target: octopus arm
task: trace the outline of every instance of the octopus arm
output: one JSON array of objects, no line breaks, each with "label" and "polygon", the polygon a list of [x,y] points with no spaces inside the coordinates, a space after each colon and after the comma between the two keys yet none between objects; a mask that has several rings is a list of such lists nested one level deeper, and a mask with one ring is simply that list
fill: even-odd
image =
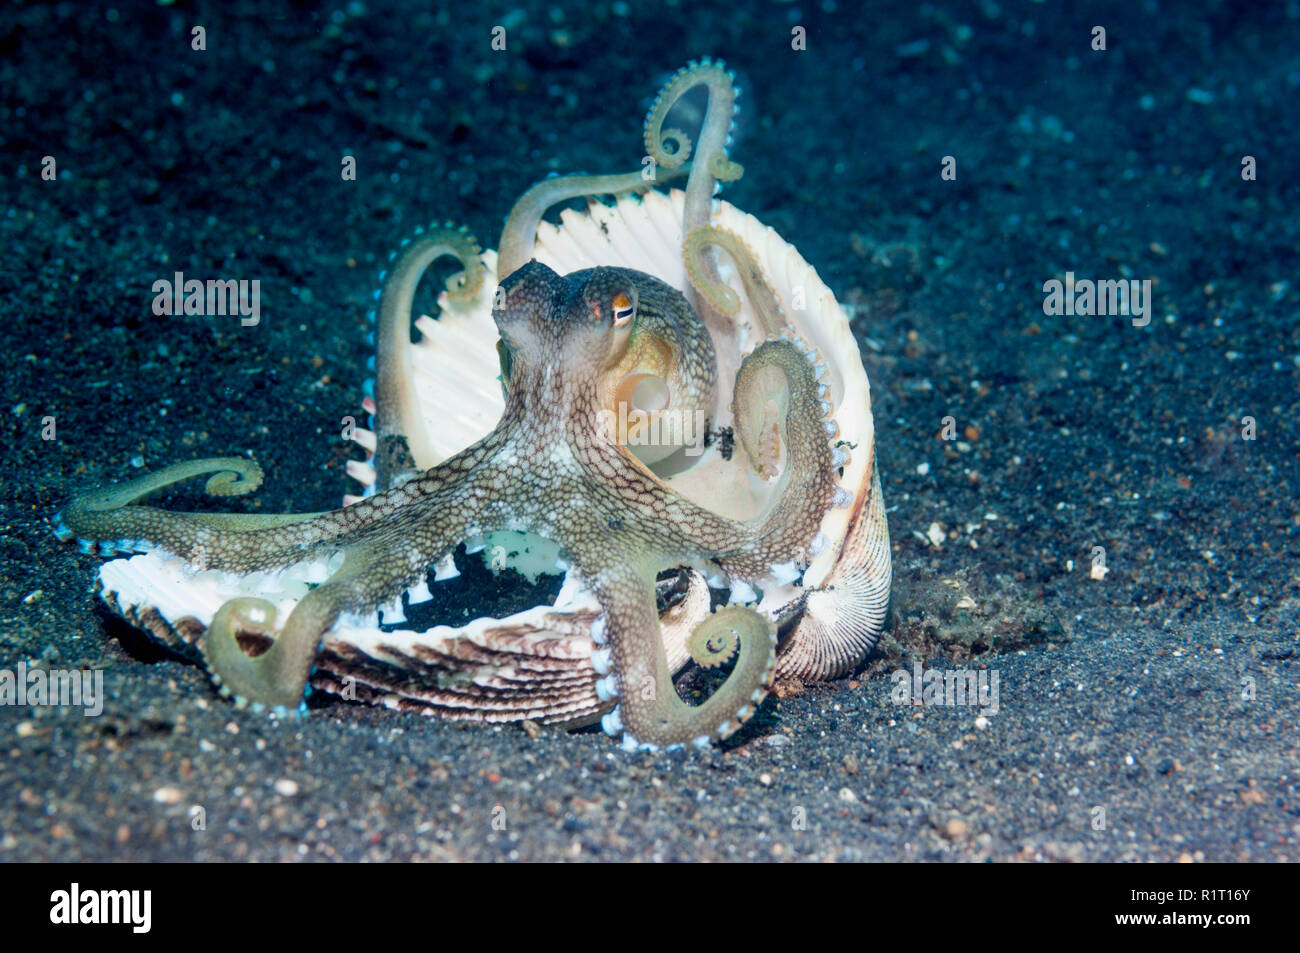
[{"label": "octopus arm", "polygon": [[498,251],[498,279],[503,280],[534,257],[538,226],[547,210],[563,201],[595,195],[614,195],[650,188],[689,169],[664,166],[664,173],[647,176],[641,172],[604,175],[574,175],[550,178],[534,184],[516,202],[503,228]]},{"label": "octopus arm", "polygon": [[[662,167],[671,168],[682,165],[693,147],[689,137],[677,128],[664,129],[664,124],[674,105],[692,89],[702,86],[708,91],[708,106],[700,131],[700,141],[686,189],[682,222],[683,234],[688,235],[711,220],[714,193],[720,181],[734,181],[742,176],[743,168],[728,158],[727,151],[731,143],[739,92],[734,83],[734,77],[722,62],[705,58],[678,71],[659,93],[646,118],[644,134],[647,155]],[[728,340],[735,331],[729,300],[723,299],[723,307],[718,307],[712,295],[698,292],[700,288],[714,289],[722,285],[715,262],[707,256],[697,263],[698,272],[688,293],[693,305],[717,340]]]},{"label": "octopus arm", "polygon": [[233,553],[254,549],[254,541],[263,542],[262,550],[299,546],[325,537],[329,533],[316,524],[328,521],[329,513],[277,514],[199,514],[177,513],[138,504],[139,500],[189,479],[211,474],[204,489],[211,496],[234,496],[251,492],[261,484],[262,471],[254,461],[236,457],[202,459],[171,465],[157,472],[73,498],[56,517],[56,534],[63,538],[75,535],[85,546],[96,542],[128,552],[157,547],[191,561],[199,568],[239,569]]},{"label": "octopus arm", "polygon": [[389,267],[381,279],[377,317],[378,325],[376,372],[377,437],[380,452],[375,455],[383,470],[400,472],[380,472],[380,479],[385,487],[394,486],[415,474],[415,461],[436,459],[424,426],[415,383],[411,349],[411,323],[415,292],[426,269],[441,256],[453,256],[463,265],[463,272],[447,280],[448,296],[461,301],[476,296],[482,286],[484,269],[479,246],[466,230],[447,224],[421,232],[403,244],[390,261]]},{"label": "octopus arm", "polygon": [[619,704],[602,722],[610,733],[622,731],[625,748],[681,746],[690,743],[701,747],[729,737],[755,712],[770,690],[775,670],[775,628],[770,620],[753,609],[727,606],[702,621],[688,639],[694,657],[702,661],[708,646],[723,646],[714,653],[727,656],[738,641],[738,653],[733,671],[705,702],[695,707],[684,702],[676,692],[664,647],[654,596],[654,572],[629,553],[611,564],[606,553],[583,553],[580,546],[577,552],[601,565],[614,566],[594,574],[592,586],[605,612],[600,625],[608,629],[617,682],[603,689],[605,696],[618,696]]}]

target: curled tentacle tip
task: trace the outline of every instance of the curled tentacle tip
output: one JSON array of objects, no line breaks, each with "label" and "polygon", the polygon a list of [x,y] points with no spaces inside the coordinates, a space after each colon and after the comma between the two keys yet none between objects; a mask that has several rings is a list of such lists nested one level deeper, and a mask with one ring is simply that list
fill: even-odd
[{"label": "curled tentacle tip", "polygon": [[689,159],[693,148],[693,143],[689,135],[678,127],[660,130],[658,143],[662,158],[655,158],[658,164],[670,168],[678,168]]},{"label": "curled tentacle tip", "polygon": [[273,707],[296,708],[303,700],[306,680],[315,643],[292,638],[293,645],[286,645],[285,634],[275,628],[277,607],[267,600],[250,597],[241,597],[227,601],[217,611],[199,645],[210,674],[220,690],[229,691],[239,701]]},{"label": "curled tentacle tip", "polygon": [[[212,462],[223,467],[211,475],[205,485],[205,490],[209,495],[222,496],[234,496],[247,494],[255,490],[261,485],[264,475],[260,466],[254,461],[241,458],[231,458]],[[199,466],[206,461],[195,461]],[[166,473],[166,468],[161,475]]]},{"label": "curled tentacle tip", "polygon": [[702,667],[709,668],[717,667],[731,660],[737,653],[739,646],[735,633],[729,628],[716,629],[708,626],[699,626],[688,639],[686,645],[693,660]]}]

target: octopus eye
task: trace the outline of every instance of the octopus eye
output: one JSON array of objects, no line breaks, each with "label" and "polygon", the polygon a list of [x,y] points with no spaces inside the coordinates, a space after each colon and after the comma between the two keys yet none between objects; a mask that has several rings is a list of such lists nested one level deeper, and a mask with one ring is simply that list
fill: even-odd
[{"label": "octopus eye", "polygon": [[635,309],[632,299],[626,292],[620,292],[613,298],[612,307],[613,327],[618,328],[625,327],[633,318]]}]

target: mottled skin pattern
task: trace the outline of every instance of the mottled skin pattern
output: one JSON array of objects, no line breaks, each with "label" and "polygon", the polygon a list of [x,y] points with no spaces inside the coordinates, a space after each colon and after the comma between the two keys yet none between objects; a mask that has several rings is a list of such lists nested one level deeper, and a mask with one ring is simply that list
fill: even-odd
[{"label": "mottled skin pattern", "polygon": [[261,474],[245,460],[199,461],[71,501],[61,516],[68,530],[85,539],[113,541],[124,550],[152,543],[197,567],[244,573],[325,558],[329,578],[309,592],[280,627],[272,603],[254,598],[233,599],[219,610],[205,638],[204,653],[215,677],[235,695],[265,705],[292,708],[300,703],[318,641],[344,613],[370,613],[424,578],[429,568],[469,535],[521,528],[558,541],[596,594],[606,614],[597,638],[609,640],[615,679],[603,692],[621,698],[605,727],[626,729],[625,743],[664,746],[726,738],[766,695],[774,663],[774,630],[758,611],[733,607],[713,615],[692,641],[725,656],[740,642],[735,668],[704,704],[690,707],[675,694],[658,629],[654,584],[657,571],[696,558],[712,558],[734,579],[760,583],[776,564],[802,559],[835,492],[831,454],[815,368],[801,347],[787,340],[766,341],[744,360],[737,376],[733,408],[742,446],[759,446],[759,432],[777,428],[788,460],[769,511],[746,523],[725,519],[676,495],[597,425],[607,395],[604,380],[628,357],[627,341],[640,318],[688,329],[699,320],[680,293],[650,276],[624,269],[600,268],[562,276],[533,261],[505,279],[494,316],[511,362],[505,414],[491,434],[457,455],[395,488],[343,509],[321,514],[254,516],[183,514],[128,503],[177,479],[217,470],[218,489],[256,485]]}]

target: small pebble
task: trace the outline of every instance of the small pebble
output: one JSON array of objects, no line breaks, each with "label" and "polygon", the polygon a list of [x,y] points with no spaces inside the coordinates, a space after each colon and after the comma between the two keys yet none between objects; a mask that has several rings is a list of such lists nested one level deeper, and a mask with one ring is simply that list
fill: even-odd
[{"label": "small pebble", "polygon": [[158,803],[172,805],[179,803],[183,796],[181,790],[175,787],[169,786],[157,788],[153,793],[153,800]]},{"label": "small pebble", "polygon": [[279,779],[274,782],[274,788],[278,794],[284,797],[295,797],[299,792],[299,786],[297,782],[289,779]]}]

